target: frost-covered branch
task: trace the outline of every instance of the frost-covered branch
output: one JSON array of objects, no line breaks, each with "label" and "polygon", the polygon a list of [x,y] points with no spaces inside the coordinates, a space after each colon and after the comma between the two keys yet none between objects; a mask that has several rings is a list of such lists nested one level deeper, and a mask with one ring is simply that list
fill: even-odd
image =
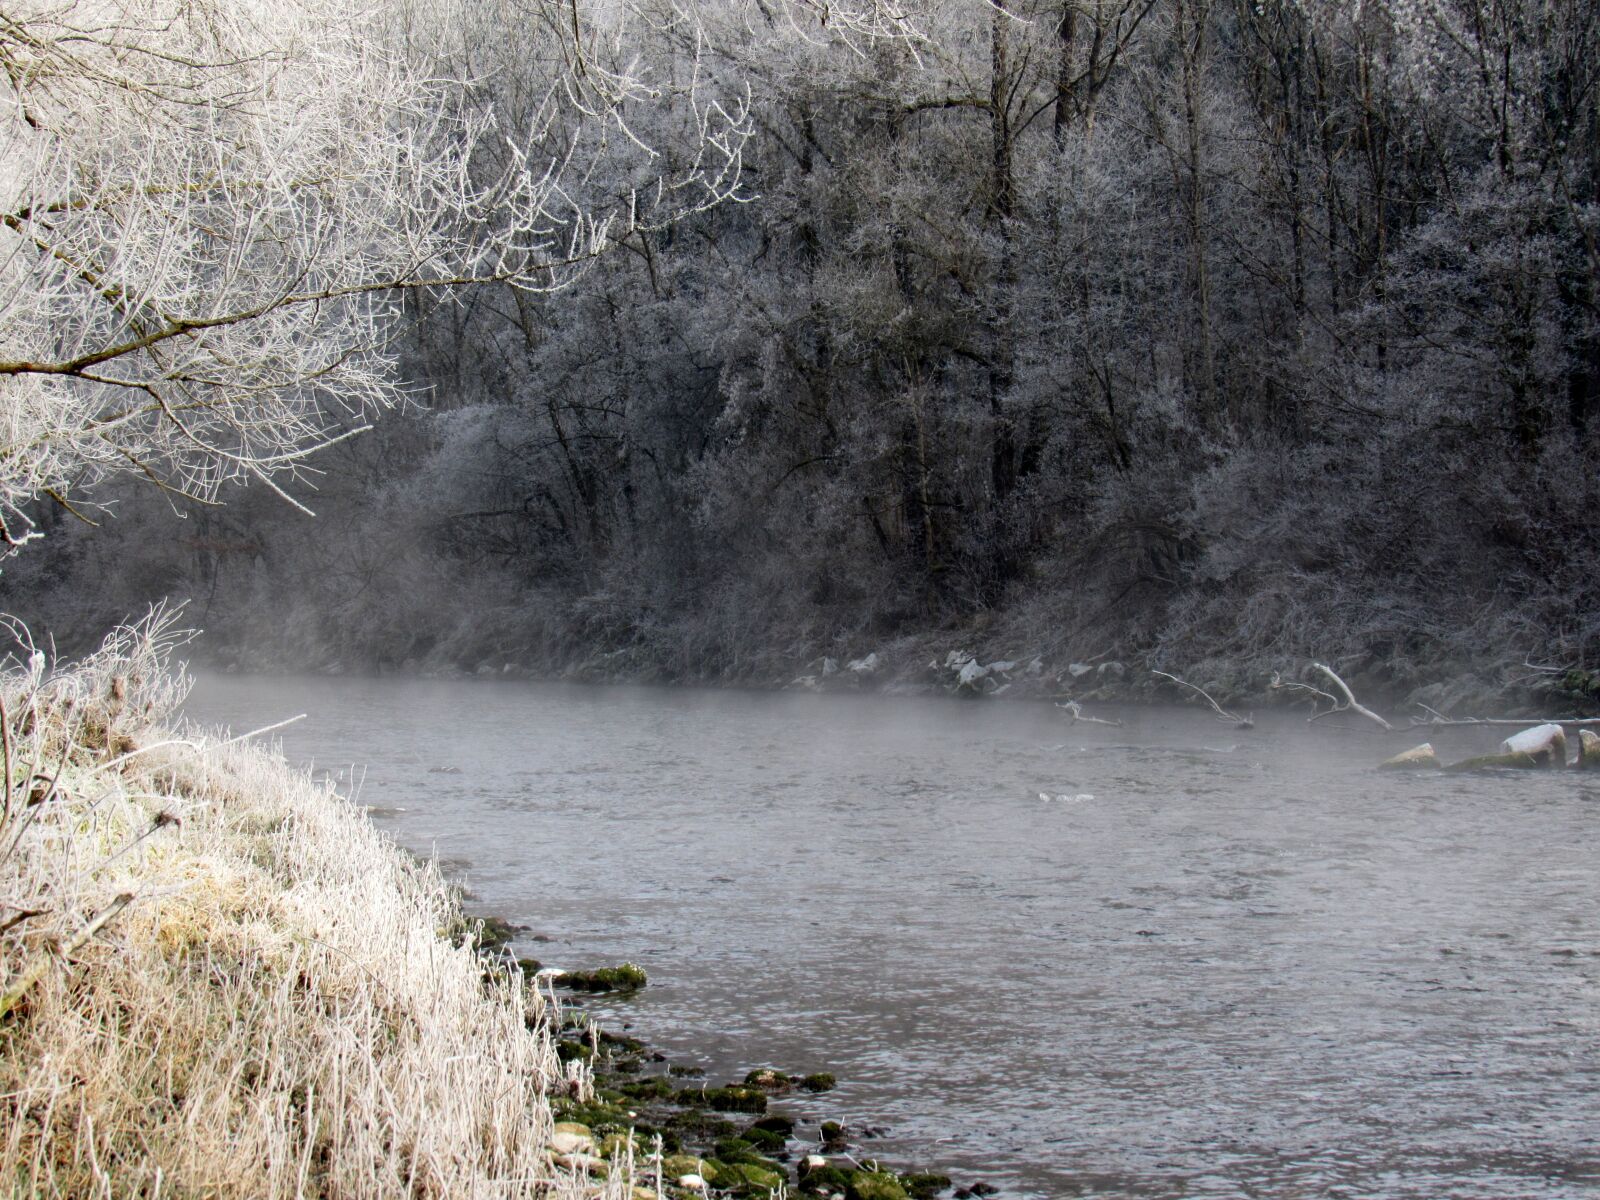
[{"label": "frost-covered branch", "polygon": [[[683,87],[652,83],[625,55],[626,22],[563,4],[512,88],[509,59],[475,73],[463,57],[402,52],[389,14],[345,0],[139,0],[126,4],[29,0],[0,16],[0,536],[13,546],[29,539],[29,502],[49,494],[67,502],[109,475],[135,471],[188,498],[208,502],[228,480],[297,478],[308,456],[365,428],[372,414],[404,398],[389,344],[403,293],[496,281],[532,291],[560,290],[614,243],[734,196],[749,130],[744,96],[718,94],[698,76]],[[693,113],[692,142],[668,159],[634,132],[628,113],[670,101]],[[489,5],[439,3],[408,13],[412,25],[449,30],[481,26]],[[593,182],[601,168],[624,184],[602,192]]]}]

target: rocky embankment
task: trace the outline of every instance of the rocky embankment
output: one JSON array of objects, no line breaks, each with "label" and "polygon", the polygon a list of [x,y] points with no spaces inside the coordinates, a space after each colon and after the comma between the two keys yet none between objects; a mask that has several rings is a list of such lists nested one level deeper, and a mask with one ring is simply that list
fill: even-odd
[{"label": "rocky embankment", "polygon": [[740,1080],[714,1083],[699,1069],[676,1064],[635,1037],[612,1031],[584,1005],[586,996],[603,995],[613,1001],[647,986],[646,972],[632,964],[574,972],[548,972],[536,959],[510,959],[508,949],[519,931],[492,919],[481,936],[486,954],[540,992],[557,1021],[556,1053],[563,1062],[582,1064],[593,1082],[592,1090],[554,1100],[555,1126],[551,1147],[559,1166],[604,1180],[618,1174],[632,1179],[632,1200],[698,1200],[705,1197],[764,1197],[787,1193],[836,1200],[928,1200],[948,1193],[958,1200],[991,1195],[998,1190],[978,1179],[959,1183],[937,1170],[899,1170],[879,1160],[870,1149],[883,1130],[843,1119],[808,1116],[790,1101],[833,1091],[833,1074],[791,1072],[769,1066],[752,1069]]}]

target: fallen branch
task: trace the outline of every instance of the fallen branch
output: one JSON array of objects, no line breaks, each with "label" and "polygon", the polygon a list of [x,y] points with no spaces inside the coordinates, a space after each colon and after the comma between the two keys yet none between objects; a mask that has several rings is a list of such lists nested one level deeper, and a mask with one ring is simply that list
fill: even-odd
[{"label": "fallen branch", "polygon": [[1113,719],[1104,719],[1086,715],[1082,712],[1080,703],[1076,701],[1056,702],[1057,708],[1068,712],[1073,722],[1089,723],[1114,727],[1122,727],[1123,721]]},{"label": "fallen branch", "polygon": [[133,893],[122,893],[116,897],[58,951],[49,945],[37,952],[22,970],[17,979],[0,997],[0,1019],[4,1019],[22,1000],[28,991],[44,977],[57,957],[65,959],[80,949],[120,912],[135,900]]},{"label": "fallen branch", "polygon": [[1176,676],[1166,672],[1152,669],[1152,673],[1170,680],[1196,693],[1210,706],[1218,720],[1245,729],[1254,727],[1253,714],[1240,716],[1223,708],[1204,690]]},{"label": "fallen branch", "polygon": [[1449,718],[1424,705],[1418,705],[1431,715],[1424,719],[1411,717],[1407,728],[1434,728],[1479,726],[1490,727],[1525,727],[1543,724],[1554,724],[1566,727],[1591,727],[1600,726],[1600,718]]},{"label": "fallen branch", "polygon": [[1374,722],[1387,731],[1393,728],[1387,720],[1359,703],[1346,683],[1328,666],[1320,662],[1313,662],[1312,666],[1327,676],[1344,697],[1344,704],[1329,711],[1336,712],[1348,709]]}]

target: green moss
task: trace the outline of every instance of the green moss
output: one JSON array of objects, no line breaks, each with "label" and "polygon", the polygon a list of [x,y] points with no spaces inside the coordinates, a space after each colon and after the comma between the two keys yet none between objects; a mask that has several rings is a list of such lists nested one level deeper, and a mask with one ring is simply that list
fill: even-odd
[{"label": "green moss", "polygon": [[1528,752],[1516,752],[1484,755],[1448,765],[1444,769],[1448,772],[1469,772],[1491,770],[1522,770],[1538,768],[1542,763]]},{"label": "green moss", "polygon": [[772,1192],[786,1184],[786,1177],[783,1173],[768,1166],[741,1162],[730,1166],[729,1175],[736,1173],[747,1187],[758,1192]]},{"label": "green moss", "polygon": [[835,1077],[832,1073],[820,1072],[805,1076],[800,1082],[800,1087],[809,1092],[822,1093],[833,1090],[836,1085]]},{"label": "green moss", "polygon": [[759,1131],[777,1135],[786,1139],[793,1135],[795,1124],[791,1118],[778,1114],[766,1115],[751,1124],[748,1128],[746,1135]]},{"label": "green moss", "polygon": [[564,1063],[576,1060],[586,1061],[592,1058],[594,1053],[593,1047],[586,1041],[565,1039],[558,1042],[555,1048],[559,1060]]},{"label": "green moss", "polygon": [[552,1105],[555,1114],[560,1121],[582,1124],[597,1134],[625,1131],[632,1123],[625,1109],[617,1105],[597,1102],[581,1103],[572,1100],[558,1099]]},{"label": "green moss", "polygon": [[646,972],[635,964],[626,962],[618,966],[601,968],[593,971],[567,972],[555,977],[555,983],[565,989],[592,993],[627,992],[639,990],[647,985],[648,979]]},{"label": "green moss", "polygon": [[721,1177],[715,1162],[690,1155],[674,1155],[666,1158],[663,1163],[663,1175],[670,1181],[689,1174],[697,1174],[708,1183],[717,1183]]},{"label": "green moss", "polygon": [[843,1126],[837,1122],[831,1121],[823,1121],[820,1127],[821,1140],[827,1144],[843,1144],[846,1140],[846,1132]]},{"label": "green moss", "polygon": [[929,1200],[951,1187],[951,1179],[946,1175],[928,1172],[906,1174],[901,1177],[901,1181],[914,1200]]},{"label": "green moss", "polygon": [[744,1086],[772,1093],[777,1093],[789,1090],[793,1083],[791,1077],[784,1072],[771,1068],[762,1068],[749,1072],[744,1081]]},{"label": "green moss", "polygon": [[660,1077],[634,1081],[619,1085],[616,1090],[622,1095],[636,1100],[665,1099],[673,1095],[673,1089],[667,1080]]},{"label": "green moss", "polygon": [[898,1178],[889,1173],[880,1171],[853,1171],[850,1175],[846,1192],[847,1200],[910,1200],[909,1194]]},{"label": "green moss", "polygon": [[616,1034],[601,1028],[596,1035],[603,1046],[629,1054],[642,1054],[646,1049],[645,1044],[638,1039],[626,1035]]},{"label": "green moss", "polygon": [[782,1134],[767,1129],[753,1128],[745,1131],[744,1138],[761,1150],[770,1153],[778,1153],[784,1150],[788,1139]]},{"label": "green moss", "polygon": [[764,1113],[767,1108],[767,1097],[761,1092],[738,1086],[718,1088],[686,1089],[678,1093],[676,1099],[681,1104],[708,1107],[718,1111],[733,1112]]},{"label": "green moss", "polygon": [[850,1172],[831,1165],[802,1170],[800,1184],[802,1191],[819,1194],[824,1193],[844,1192],[848,1188],[850,1180]]}]

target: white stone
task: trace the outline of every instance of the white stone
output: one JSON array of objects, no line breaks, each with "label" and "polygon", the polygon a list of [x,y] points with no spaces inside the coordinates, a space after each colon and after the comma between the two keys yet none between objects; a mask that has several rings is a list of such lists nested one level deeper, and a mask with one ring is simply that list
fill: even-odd
[{"label": "white stone", "polygon": [[702,1191],[706,1189],[707,1184],[704,1178],[697,1174],[685,1174],[677,1178],[678,1186],[691,1190]]},{"label": "white stone", "polygon": [[1503,753],[1527,753],[1538,759],[1543,759],[1546,766],[1566,766],[1566,740],[1564,731],[1559,724],[1547,723],[1521,731],[1505,739],[1501,747]]}]

